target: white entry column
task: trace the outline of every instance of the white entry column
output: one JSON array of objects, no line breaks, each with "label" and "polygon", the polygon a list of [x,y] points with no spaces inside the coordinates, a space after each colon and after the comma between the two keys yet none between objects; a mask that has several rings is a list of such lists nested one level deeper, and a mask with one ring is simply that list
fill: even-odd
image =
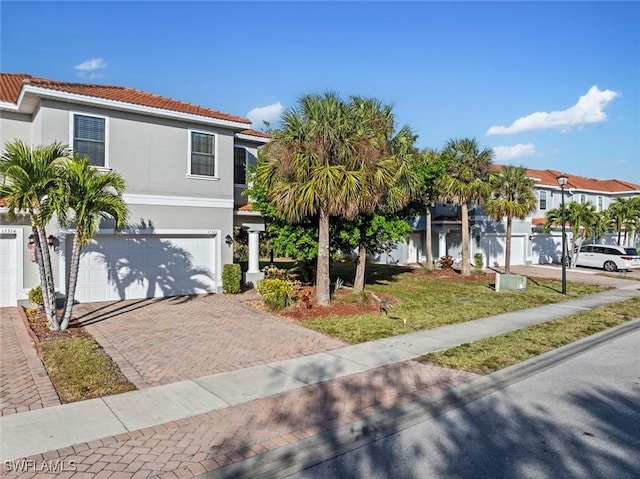
[{"label": "white entry column", "polygon": [[255,287],[258,281],[262,280],[264,277],[264,273],[260,271],[259,262],[260,253],[259,249],[260,245],[260,232],[264,231],[264,225],[258,224],[244,224],[243,227],[247,229],[248,235],[248,269],[246,273],[244,273],[244,281],[246,285]]}]

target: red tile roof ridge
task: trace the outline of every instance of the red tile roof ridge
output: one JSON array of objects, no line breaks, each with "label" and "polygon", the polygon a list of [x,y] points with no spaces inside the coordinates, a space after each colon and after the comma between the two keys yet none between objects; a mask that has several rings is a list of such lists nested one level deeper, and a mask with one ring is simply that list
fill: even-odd
[{"label": "red tile roof ridge", "polygon": [[[247,124],[252,123],[248,119],[191,103],[162,96],[141,90],[129,87],[92,83],[87,83],[52,80],[25,74],[11,73],[0,73],[0,80],[1,91],[0,98],[17,103],[22,86],[29,85],[69,93],[76,94],[137,105],[150,107],[230,121]],[[20,85],[13,79],[21,79]]]}]

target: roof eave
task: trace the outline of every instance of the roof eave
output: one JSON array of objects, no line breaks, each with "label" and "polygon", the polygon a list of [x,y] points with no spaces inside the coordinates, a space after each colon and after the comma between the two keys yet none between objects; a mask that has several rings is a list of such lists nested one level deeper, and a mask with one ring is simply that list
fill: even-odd
[{"label": "roof eave", "polygon": [[7,109],[11,109],[15,111],[21,111],[21,106],[24,104],[26,95],[30,94],[43,98],[66,101],[71,103],[82,104],[101,107],[121,111],[125,111],[159,117],[175,119],[228,128],[236,130],[245,130],[250,123],[240,122],[215,118],[194,114],[181,112],[131,103],[94,97],[44,88],[31,85],[24,85],[20,93],[17,104],[18,105],[2,103],[0,107],[8,105]]}]

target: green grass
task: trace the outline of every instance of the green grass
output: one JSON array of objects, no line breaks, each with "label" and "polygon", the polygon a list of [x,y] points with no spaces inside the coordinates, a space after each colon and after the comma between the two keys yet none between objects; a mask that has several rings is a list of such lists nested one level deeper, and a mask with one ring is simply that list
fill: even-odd
[{"label": "green grass", "polygon": [[136,389],[122,374],[117,366],[112,360],[93,339],[82,338],[48,341],[41,343],[42,359],[48,374],[59,396],[62,403],[67,403],[129,391]]},{"label": "green grass", "polygon": [[502,335],[462,345],[448,350],[425,355],[420,359],[445,367],[479,373],[489,373],[512,365],[539,355],[596,333],[618,325],[637,317],[640,306],[640,297],[601,307],[590,311],[570,316]]},{"label": "green grass", "polygon": [[[494,292],[489,279],[485,281],[436,278],[427,271],[412,273],[406,268],[381,265],[367,265],[366,290],[395,297],[398,301],[389,308],[389,317],[379,313],[354,316],[322,318],[301,323],[307,327],[349,343],[360,343],[414,331],[432,328],[543,305],[602,291],[610,288],[579,283],[568,283],[568,295],[560,295],[561,285],[560,281],[528,278],[526,291],[520,292]],[[340,276],[347,284],[353,280],[353,265],[346,263],[332,264],[332,280]]]}]

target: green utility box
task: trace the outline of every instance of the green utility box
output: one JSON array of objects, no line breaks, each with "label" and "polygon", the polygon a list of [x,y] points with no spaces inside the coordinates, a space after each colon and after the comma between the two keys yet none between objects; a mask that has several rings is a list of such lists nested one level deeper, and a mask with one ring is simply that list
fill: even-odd
[{"label": "green utility box", "polygon": [[510,274],[504,274],[496,273],[495,288],[496,291],[502,291],[500,290],[511,291],[524,291],[526,288],[526,278],[525,276]]}]

